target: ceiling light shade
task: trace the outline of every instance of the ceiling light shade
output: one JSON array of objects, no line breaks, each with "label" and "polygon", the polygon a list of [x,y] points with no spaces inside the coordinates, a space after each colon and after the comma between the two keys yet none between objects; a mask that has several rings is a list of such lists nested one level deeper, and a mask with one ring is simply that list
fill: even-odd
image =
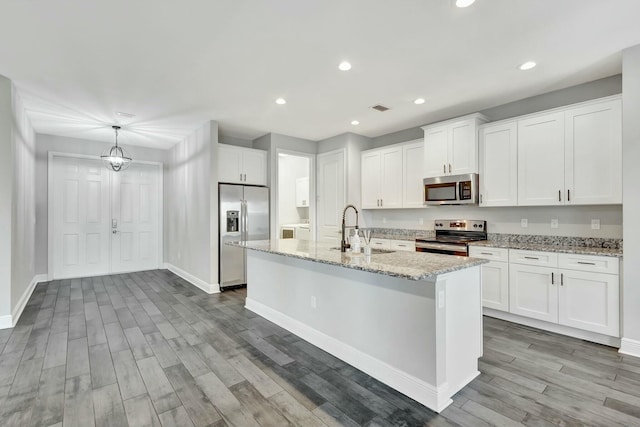
[{"label": "ceiling light shade", "polygon": [[476,1],[474,0],[456,0],[456,6],[460,8],[464,8],[469,6],[473,4]]},{"label": "ceiling light shade", "polygon": [[529,70],[533,68],[537,65],[536,62],[532,61],[527,61],[519,66],[519,69],[525,71],[525,70]]},{"label": "ceiling light shade", "polygon": [[115,130],[115,145],[109,148],[102,153],[101,158],[108,169],[118,172],[126,170],[132,161],[132,159],[128,152],[122,147],[118,145],[118,131],[120,126],[115,125],[111,127]]},{"label": "ceiling light shade", "polygon": [[283,98],[277,98],[275,102],[277,103],[275,104],[282,105],[286,104],[286,100]]},{"label": "ceiling light shade", "polygon": [[344,61],[340,63],[338,67],[341,71],[349,71],[352,67],[352,66],[349,62],[345,61]]},{"label": "ceiling light shade", "polygon": [[420,105],[425,103],[425,99],[423,98],[418,98],[414,100],[414,104],[419,105]]}]

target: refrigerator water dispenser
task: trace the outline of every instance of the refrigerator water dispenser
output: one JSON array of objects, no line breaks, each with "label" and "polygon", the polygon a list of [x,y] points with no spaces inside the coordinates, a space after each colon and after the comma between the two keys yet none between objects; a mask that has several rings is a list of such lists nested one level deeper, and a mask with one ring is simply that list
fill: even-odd
[{"label": "refrigerator water dispenser", "polygon": [[233,211],[227,211],[227,227],[226,231],[229,232],[235,232],[239,231],[239,211],[231,210]]}]

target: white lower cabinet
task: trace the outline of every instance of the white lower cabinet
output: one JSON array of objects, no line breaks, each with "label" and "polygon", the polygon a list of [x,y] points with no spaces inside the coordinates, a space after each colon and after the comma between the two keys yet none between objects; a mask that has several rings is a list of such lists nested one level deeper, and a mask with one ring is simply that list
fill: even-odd
[{"label": "white lower cabinet", "polygon": [[509,266],[508,261],[509,257],[509,253],[508,249],[484,247],[472,247],[469,248],[469,256],[489,260],[490,262],[481,266],[482,289],[482,302],[484,307],[507,312],[509,311]]},{"label": "white lower cabinet", "polygon": [[510,270],[509,290],[510,294],[510,312],[516,314],[545,321],[556,323],[558,322],[558,294],[555,282],[556,269],[536,266],[512,264]]},{"label": "white lower cabinet", "polygon": [[619,260],[613,257],[573,254],[562,254],[546,252],[471,246],[469,256],[491,260],[482,266],[483,307],[509,312],[521,316],[614,337],[620,337],[619,274]]},{"label": "white lower cabinet", "polygon": [[568,326],[612,336],[619,336],[619,276],[610,274],[594,273],[561,269],[560,274],[560,281],[558,305],[558,323]]}]

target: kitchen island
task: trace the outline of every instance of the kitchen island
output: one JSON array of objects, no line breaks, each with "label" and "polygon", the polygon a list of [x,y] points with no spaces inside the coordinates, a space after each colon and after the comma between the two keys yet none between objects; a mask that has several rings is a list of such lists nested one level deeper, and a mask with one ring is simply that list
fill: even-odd
[{"label": "kitchen island", "polygon": [[344,253],[324,243],[286,239],[230,244],[247,248],[247,291],[246,308],[275,323],[437,412],[442,410],[451,403],[451,396],[478,375],[477,360],[482,354],[482,321],[480,265],[487,261],[471,258],[415,252],[393,252],[375,253],[369,257],[359,254]]}]

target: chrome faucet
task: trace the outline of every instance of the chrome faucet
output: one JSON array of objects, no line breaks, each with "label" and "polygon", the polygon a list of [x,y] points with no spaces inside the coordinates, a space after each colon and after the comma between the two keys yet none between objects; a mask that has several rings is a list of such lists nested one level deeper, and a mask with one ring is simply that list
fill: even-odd
[{"label": "chrome faucet", "polygon": [[341,248],[341,252],[346,252],[346,248],[350,248],[350,244],[346,242],[345,230],[347,226],[345,225],[346,212],[349,208],[353,209],[356,215],[356,220],[355,229],[357,234],[358,230],[358,210],[354,205],[350,204],[344,208],[342,218],[342,233]]}]

